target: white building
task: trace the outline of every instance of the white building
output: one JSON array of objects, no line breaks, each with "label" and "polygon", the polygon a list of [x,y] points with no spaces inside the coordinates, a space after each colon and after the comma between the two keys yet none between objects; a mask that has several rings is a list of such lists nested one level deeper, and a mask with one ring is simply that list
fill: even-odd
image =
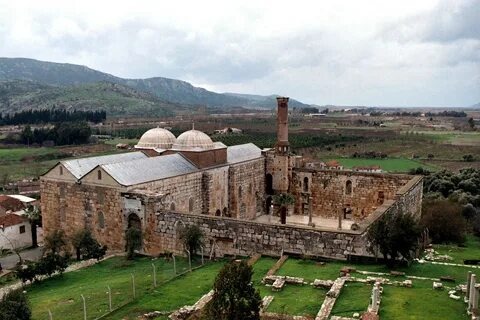
[{"label": "white building", "polygon": [[31,231],[31,226],[26,217],[11,213],[4,215],[0,216],[0,250],[7,249],[22,248],[26,247],[31,246],[32,242]]}]

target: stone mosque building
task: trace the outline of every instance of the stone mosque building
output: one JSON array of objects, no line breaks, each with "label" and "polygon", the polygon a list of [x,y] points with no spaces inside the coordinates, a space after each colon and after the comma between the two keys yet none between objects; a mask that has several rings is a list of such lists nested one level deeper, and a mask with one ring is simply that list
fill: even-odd
[{"label": "stone mosque building", "polygon": [[[263,254],[278,255],[285,253],[342,259],[368,255],[364,235],[370,224],[383,215],[398,212],[420,215],[422,194],[422,178],[417,176],[354,172],[347,170],[329,170],[307,162],[301,157],[291,154],[288,139],[288,98],[277,98],[277,144],[270,149],[262,150],[252,143],[230,146],[214,141],[205,133],[192,129],[176,137],[166,129],[156,128],[147,131],[139,141],[134,152],[61,161],[41,177],[41,204],[45,234],[60,228],[68,237],[78,230],[89,228],[100,243],[107,245],[110,250],[121,251],[125,249],[125,232],[130,226],[142,229],[142,253],[155,255],[167,252],[185,253],[179,237],[181,229],[188,225],[198,225],[204,233],[204,252],[210,256]],[[278,207],[272,199],[278,194],[291,194],[295,200],[293,205]]]}]

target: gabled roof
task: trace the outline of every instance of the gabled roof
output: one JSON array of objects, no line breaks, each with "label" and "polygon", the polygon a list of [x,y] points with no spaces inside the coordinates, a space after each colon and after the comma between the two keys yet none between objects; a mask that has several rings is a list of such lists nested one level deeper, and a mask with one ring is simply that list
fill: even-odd
[{"label": "gabled roof", "polygon": [[18,214],[10,213],[12,214],[8,214],[1,216],[0,217],[0,225],[4,228],[16,225],[23,223],[25,223],[28,219],[25,217],[17,215]]},{"label": "gabled roof", "polygon": [[113,163],[101,165],[99,166],[120,184],[124,186],[129,186],[163,179],[189,173],[199,170],[192,163],[179,154],[170,154],[172,155],[167,155],[124,162]]},{"label": "gabled roof", "polygon": [[261,157],[261,149],[251,142],[246,144],[231,146],[227,148],[227,163],[236,163],[256,159]]},{"label": "gabled roof", "polygon": [[94,168],[99,165],[105,164],[122,162],[134,160],[147,158],[147,155],[141,152],[130,152],[124,153],[111,155],[91,157],[75,159],[61,161],[60,163],[68,170],[78,179],[80,179]]}]

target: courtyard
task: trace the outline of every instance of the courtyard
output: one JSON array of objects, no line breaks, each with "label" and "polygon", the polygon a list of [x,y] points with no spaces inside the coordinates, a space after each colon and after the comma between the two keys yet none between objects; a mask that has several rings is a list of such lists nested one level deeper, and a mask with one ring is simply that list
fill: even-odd
[{"label": "courtyard", "polygon": [[[312,223],[315,227],[324,229],[337,230],[339,224],[338,219],[333,219],[317,216],[311,216]],[[309,225],[309,216],[305,215],[289,215],[286,219],[286,224],[294,225],[307,226]],[[262,223],[275,224],[281,224],[280,216],[268,215],[259,215],[254,221]],[[342,219],[342,229],[350,230],[352,225],[355,221],[348,219]]]}]

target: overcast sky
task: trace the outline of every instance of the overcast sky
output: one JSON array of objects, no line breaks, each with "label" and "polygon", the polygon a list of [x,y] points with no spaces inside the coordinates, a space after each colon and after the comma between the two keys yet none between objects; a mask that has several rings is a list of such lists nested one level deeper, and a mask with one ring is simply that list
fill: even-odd
[{"label": "overcast sky", "polygon": [[159,76],[185,80],[195,85],[219,92],[234,92],[260,94],[279,94],[294,97],[304,102],[320,104],[391,106],[467,106],[480,102],[480,0],[438,1],[434,0],[358,1],[263,1],[259,0],[225,1],[103,1],[38,1],[0,0],[0,56],[33,58],[42,60],[80,64],[122,77],[139,78]]}]

